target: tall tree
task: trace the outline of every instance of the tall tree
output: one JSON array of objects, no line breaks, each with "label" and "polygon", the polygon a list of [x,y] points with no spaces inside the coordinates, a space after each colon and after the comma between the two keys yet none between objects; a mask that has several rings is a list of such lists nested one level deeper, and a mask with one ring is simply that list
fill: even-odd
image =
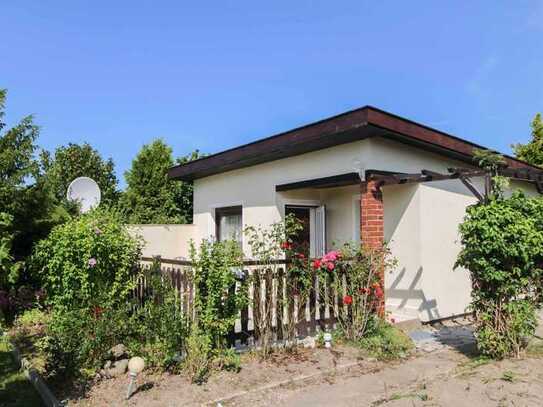
[{"label": "tall tree", "polygon": [[[175,197],[175,201],[179,208],[181,214],[187,223],[192,223],[193,219],[193,182],[183,181],[172,181],[175,185],[174,191]],[[181,165],[200,158],[205,157],[197,149],[191,153],[185,156],[180,157],[176,159],[176,164]]]},{"label": "tall tree", "polygon": [[24,271],[22,267],[22,261],[30,254],[33,242],[46,235],[54,223],[59,222],[62,216],[56,214],[50,193],[44,185],[39,169],[39,164],[35,157],[38,148],[35,143],[39,133],[39,127],[35,125],[31,115],[25,117],[12,128],[6,129],[6,125],[2,120],[5,114],[6,90],[0,89],[0,285],[13,284],[20,279],[19,272]]},{"label": "tall tree", "polygon": [[58,202],[65,202],[66,193],[69,185],[75,178],[83,176],[89,177],[95,180],[101,189],[102,202],[106,204],[115,204],[118,198],[119,193],[117,187],[118,182],[114,170],[114,164],[111,158],[104,160],[99,153],[87,143],[79,144],[70,143],[66,146],[62,146],[57,148],[52,156],[47,153],[42,154],[42,163],[45,173],[45,178],[48,185]]},{"label": "tall tree", "polygon": [[512,146],[516,157],[529,163],[536,166],[543,167],[543,119],[541,114],[537,113],[531,123],[531,140],[526,144],[516,144]]},{"label": "tall tree", "polygon": [[156,139],[150,144],[144,145],[133,161],[131,168],[125,174],[127,186],[122,198],[122,207],[128,221],[132,223],[185,223],[186,221],[176,201],[176,184],[167,178],[167,170],[174,165],[171,148],[160,139]]}]

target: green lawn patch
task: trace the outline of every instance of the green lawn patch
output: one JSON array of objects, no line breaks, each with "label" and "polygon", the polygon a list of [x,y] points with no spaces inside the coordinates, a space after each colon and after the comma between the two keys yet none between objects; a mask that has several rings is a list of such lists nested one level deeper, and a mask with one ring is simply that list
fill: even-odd
[{"label": "green lawn patch", "polygon": [[13,357],[9,343],[4,338],[0,338],[0,406],[5,407],[26,407],[43,406],[41,399],[31,383],[26,379],[24,375],[19,369],[16,362]]}]

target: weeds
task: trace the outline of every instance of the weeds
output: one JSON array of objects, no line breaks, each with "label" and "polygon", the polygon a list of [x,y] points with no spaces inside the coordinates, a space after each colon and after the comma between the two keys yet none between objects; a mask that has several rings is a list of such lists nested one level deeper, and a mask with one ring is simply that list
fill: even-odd
[{"label": "weeds", "polygon": [[358,343],[360,347],[368,352],[372,356],[380,360],[388,361],[408,357],[414,346],[414,345],[410,338],[403,332],[397,328],[382,321],[379,321],[375,329],[370,335],[361,339]]},{"label": "weeds", "polygon": [[515,380],[516,375],[515,374],[513,371],[507,370],[508,371],[504,371],[501,377],[501,380],[513,383]]}]

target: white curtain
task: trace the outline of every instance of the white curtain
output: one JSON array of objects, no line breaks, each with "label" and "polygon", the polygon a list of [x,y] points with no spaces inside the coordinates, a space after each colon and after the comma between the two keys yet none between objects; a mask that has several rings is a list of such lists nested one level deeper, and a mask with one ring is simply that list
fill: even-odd
[{"label": "white curtain", "polygon": [[242,216],[238,214],[227,214],[220,216],[219,235],[217,239],[221,241],[232,240],[237,241],[241,246],[242,240]]}]

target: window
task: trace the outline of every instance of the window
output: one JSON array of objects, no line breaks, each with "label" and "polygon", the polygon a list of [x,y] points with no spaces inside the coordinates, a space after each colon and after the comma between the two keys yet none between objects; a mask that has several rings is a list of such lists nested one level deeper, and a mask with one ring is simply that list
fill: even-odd
[{"label": "window", "polygon": [[292,214],[302,222],[302,229],[293,239],[294,246],[296,251],[303,253],[312,257],[319,257],[324,255],[326,250],[326,211],[324,206],[303,206],[287,205],[285,208],[285,215]]},{"label": "window", "polygon": [[241,247],[242,241],[242,206],[233,206],[231,207],[217,208],[215,211],[216,233],[216,237],[218,241],[234,240],[238,242]]}]

